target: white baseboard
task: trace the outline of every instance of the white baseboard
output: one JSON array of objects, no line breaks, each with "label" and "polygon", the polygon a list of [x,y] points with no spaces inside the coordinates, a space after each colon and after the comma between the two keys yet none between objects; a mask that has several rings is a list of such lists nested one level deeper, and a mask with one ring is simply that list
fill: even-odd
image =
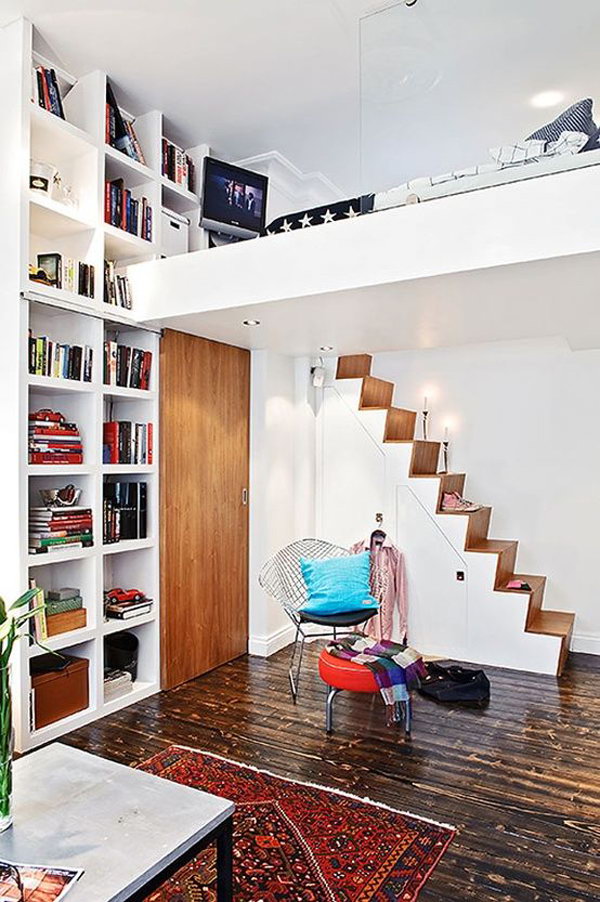
[{"label": "white baseboard", "polygon": [[575,652],[600,655],[600,636],[589,634],[580,634],[575,636],[574,634],[571,645],[571,651]]},{"label": "white baseboard", "polygon": [[295,629],[291,623],[282,627],[278,630],[267,636],[250,636],[248,643],[248,654],[263,657],[269,657],[294,641]]}]

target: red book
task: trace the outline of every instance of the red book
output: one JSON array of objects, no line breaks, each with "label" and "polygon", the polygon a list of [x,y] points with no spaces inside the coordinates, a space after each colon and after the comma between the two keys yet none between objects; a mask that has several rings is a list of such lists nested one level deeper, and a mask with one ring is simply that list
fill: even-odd
[{"label": "red book", "polygon": [[41,71],[42,77],[43,96],[44,102],[44,106],[47,111],[51,111],[52,107],[51,106],[47,80],[47,70],[42,67],[39,67],[39,71]]},{"label": "red book", "polygon": [[119,463],[118,450],[118,438],[119,426],[118,422],[110,421],[103,424],[103,444],[108,446],[110,456],[109,463]]},{"label": "red book", "polygon": [[42,427],[38,426],[30,427],[34,436],[72,436],[79,439],[79,429],[64,429],[57,425],[57,426]]},{"label": "red book", "polygon": [[75,453],[37,452],[31,452],[29,456],[29,462],[32,464],[82,464],[84,455]]},{"label": "red book", "polygon": [[153,461],[153,423],[147,423],[147,463],[152,465]]},{"label": "red book", "polygon": [[140,384],[140,389],[149,389],[150,378],[152,359],[152,352],[148,351],[144,351],[141,367]]}]

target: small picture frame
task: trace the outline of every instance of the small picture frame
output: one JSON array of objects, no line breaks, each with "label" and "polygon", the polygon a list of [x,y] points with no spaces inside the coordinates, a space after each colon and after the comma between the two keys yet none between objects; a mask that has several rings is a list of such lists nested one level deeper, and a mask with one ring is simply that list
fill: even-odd
[{"label": "small picture frame", "polygon": [[38,270],[42,270],[45,274],[47,278],[47,283],[58,289],[62,288],[62,256],[58,253],[48,253],[44,254],[38,254],[37,259]]}]

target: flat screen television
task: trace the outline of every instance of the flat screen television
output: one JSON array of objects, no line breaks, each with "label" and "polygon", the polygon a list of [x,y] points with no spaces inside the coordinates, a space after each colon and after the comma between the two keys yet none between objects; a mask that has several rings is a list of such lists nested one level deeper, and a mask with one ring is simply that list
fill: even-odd
[{"label": "flat screen television", "polygon": [[262,230],[265,224],[268,178],[264,176],[206,156],[204,163],[201,219],[200,226],[211,231],[243,238],[256,237]]}]

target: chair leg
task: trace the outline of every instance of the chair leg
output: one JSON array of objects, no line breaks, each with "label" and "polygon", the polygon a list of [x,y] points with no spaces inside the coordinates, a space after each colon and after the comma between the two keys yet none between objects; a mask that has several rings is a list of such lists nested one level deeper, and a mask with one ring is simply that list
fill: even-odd
[{"label": "chair leg", "polygon": [[[298,625],[289,671],[289,677],[294,705],[297,701],[300,675],[303,657],[305,639],[306,637]],[[299,635],[301,636],[300,647],[296,667],[294,664]]]},{"label": "chair leg", "polygon": [[330,735],[333,730],[333,703],[336,696],[341,690],[337,689],[333,687],[329,687],[326,699],[326,733]]}]

